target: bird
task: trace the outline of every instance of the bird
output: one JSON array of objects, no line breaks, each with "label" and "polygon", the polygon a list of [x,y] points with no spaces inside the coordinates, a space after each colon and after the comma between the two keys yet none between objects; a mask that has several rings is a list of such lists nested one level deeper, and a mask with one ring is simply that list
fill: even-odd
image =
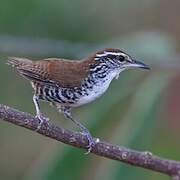
[{"label": "bird", "polygon": [[86,137],[88,141],[87,149],[89,154],[94,146],[95,146],[96,142],[89,131],[79,120],[75,119],[72,115],[72,108],[80,106],[92,102],[105,93],[114,78],[118,79],[119,75],[121,72],[130,68],[135,68],[150,69],[149,66],[140,61],[136,60],[122,50],[113,48],[106,48],[99,50],[80,60],[73,60],[61,58],[50,58],[38,60],[35,61],[27,58],[13,57],[8,57],[8,64],[14,67],[20,75],[31,81],[30,82],[34,90],[33,101],[35,106],[36,112],[36,116],[39,120],[39,124],[38,129],[40,129],[43,122],[47,122],[49,119],[43,115],[40,109],[39,100],[47,101],[57,108],[59,112],[63,113],[64,117],[70,120],[78,126]]}]

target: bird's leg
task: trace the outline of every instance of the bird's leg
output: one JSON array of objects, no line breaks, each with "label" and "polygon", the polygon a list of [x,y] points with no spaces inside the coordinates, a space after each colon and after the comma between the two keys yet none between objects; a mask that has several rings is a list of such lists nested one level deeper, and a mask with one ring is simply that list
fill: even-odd
[{"label": "bird's leg", "polygon": [[47,123],[49,120],[50,119],[44,116],[43,115],[40,110],[39,100],[38,96],[34,95],[33,96],[33,100],[36,110],[36,116],[40,121],[40,122],[37,128],[37,132],[41,127],[41,126],[45,121]]},{"label": "bird's leg", "polygon": [[88,149],[87,153],[86,154],[90,153],[93,147],[96,143],[96,142],[91,135],[88,129],[78,121],[72,117],[71,110],[71,108],[66,106],[62,106],[57,108],[64,114],[65,118],[69,119],[74,123],[81,129],[83,134],[87,137],[88,141],[88,143],[89,143],[87,147]]}]

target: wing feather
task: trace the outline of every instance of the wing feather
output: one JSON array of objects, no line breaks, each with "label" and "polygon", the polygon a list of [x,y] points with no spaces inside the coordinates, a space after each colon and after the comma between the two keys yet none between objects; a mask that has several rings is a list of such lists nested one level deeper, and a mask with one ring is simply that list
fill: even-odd
[{"label": "wing feather", "polygon": [[36,81],[62,87],[72,87],[79,86],[82,82],[82,80],[86,78],[89,71],[89,62],[81,61],[71,61],[63,59],[51,58],[37,61],[33,61],[25,58],[10,57],[8,61],[8,65],[9,64],[16,68],[19,73],[19,74],[32,81]]}]

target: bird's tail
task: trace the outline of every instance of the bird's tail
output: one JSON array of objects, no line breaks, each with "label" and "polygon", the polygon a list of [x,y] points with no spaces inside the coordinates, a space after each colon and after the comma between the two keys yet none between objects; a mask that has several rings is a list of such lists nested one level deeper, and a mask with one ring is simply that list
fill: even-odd
[{"label": "bird's tail", "polygon": [[32,61],[26,58],[13,57],[9,57],[7,63],[8,65],[12,65],[11,66],[16,68],[18,73],[22,76],[32,81],[43,81],[43,80],[40,73],[39,74],[40,70],[38,68],[39,66]]},{"label": "bird's tail", "polygon": [[28,59],[24,58],[14,57],[8,57],[8,59],[7,64],[12,66],[13,67],[17,68],[18,69],[22,67],[32,63],[32,61]]}]

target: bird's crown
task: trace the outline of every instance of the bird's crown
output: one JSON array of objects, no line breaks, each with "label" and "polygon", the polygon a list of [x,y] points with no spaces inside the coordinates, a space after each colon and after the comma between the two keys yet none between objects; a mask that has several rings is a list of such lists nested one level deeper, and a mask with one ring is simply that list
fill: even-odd
[{"label": "bird's crown", "polygon": [[124,52],[118,49],[107,48],[96,52],[95,55],[95,60],[100,60],[104,58],[107,58],[107,60],[113,59],[117,61],[119,60],[121,62],[125,61],[126,58],[127,60],[130,56]]}]

